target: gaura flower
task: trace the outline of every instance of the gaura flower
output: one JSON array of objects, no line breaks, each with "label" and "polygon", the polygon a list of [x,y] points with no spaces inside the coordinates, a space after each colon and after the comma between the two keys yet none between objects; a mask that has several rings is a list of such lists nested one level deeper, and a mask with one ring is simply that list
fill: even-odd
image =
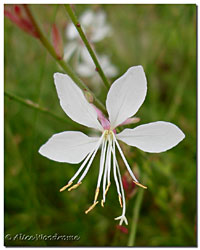
[{"label": "gaura flower", "polygon": [[[54,135],[39,149],[39,153],[48,158],[55,161],[76,164],[83,161],[79,169],[66,185],[60,191],[67,189],[70,191],[78,187],[82,182],[91,166],[98,149],[101,147],[101,151],[98,180],[93,204],[85,211],[86,215],[90,211],[97,205],[100,188],[102,181],[103,197],[101,203],[103,207],[106,200],[106,195],[111,184],[110,180],[111,170],[112,169],[120,204],[122,208],[122,215],[114,219],[119,221],[120,226],[124,222],[128,224],[125,214],[126,208],[124,191],[118,163],[116,157],[116,149],[118,150],[131,177],[134,183],[144,188],[147,188],[139,183],[132,171],[126,159],[118,142],[118,140],[147,152],[154,153],[159,153],[170,149],[178,144],[185,136],[181,130],[175,125],[171,123],[162,121],[153,122],[130,129],[126,128],[121,132],[116,135],[116,128],[122,124],[127,124],[134,121],[133,114],[134,116],[146,98],[147,86],[147,81],[142,66],[136,66],[128,69],[128,71],[113,83],[108,93],[106,101],[106,108],[110,119],[106,119],[102,112],[93,105],[88,103],[82,91],[72,80],[68,75],[57,73],[54,74],[55,86],[60,100],[60,104],[66,114],[73,120],[85,126],[96,129],[101,132],[101,137],[90,137],[78,131],[68,131],[59,133]],[[71,186],[75,179],[80,175],[76,184]]]},{"label": "gaura flower", "polygon": [[[111,28],[106,22],[106,14],[102,11],[94,12],[90,10],[86,10],[81,16],[80,18],[80,22],[81,26],[89,41],[93,44],[102,40],[111,32]],[[73,24],[74,23],[71,23],[67,26],[66,31],[66,36],[69,41],[66,46],[65,49],[64,58],[65,60],[69,60],[72,56],[75,53],[78,58],[82,58],[84,51],[85,47],[82,41],[76,28]]]}]

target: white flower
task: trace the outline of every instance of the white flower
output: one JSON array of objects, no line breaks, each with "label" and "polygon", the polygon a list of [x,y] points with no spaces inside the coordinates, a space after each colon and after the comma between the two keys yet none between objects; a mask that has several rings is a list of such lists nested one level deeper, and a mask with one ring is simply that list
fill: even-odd
[{"label": "white flower", "polygon": [[[122,215],[115,219],[120,221],[120,226],[123,222],[128,223],[125,214],[126,208],[125,197],[119,167],[116,158],[116,149],[118,149],[126,167],[135,183],[140,186],[146,188],[140,184],[134,175],[119,145],[118,140],[122,141],[131,146],[134,146],[146,152],[150,152],[157,153],[166,151],[177,145],[185,136],[181,130],[175,125],[171,123],[162,121],[154,122],[139,126],[133,129],[125,129],[117,135],[115,128],[122,124],[126,124],[131,121],[130,117],[136,113],[144,101],[147,90],[147,84],[145,75],[142,66],[136,66],[128,69],[127,72],[113,83],[107,95],[106,106],[109,117],[108,121],[94,105],[88,103],[81,90],[71,79],[68,75],[57,73],[54,74],[55,83],[61,106],[67,115],[73,120],[85,126],[101,131],[101,137],[89,137],[81,132],[73,131],[62,132],[54,135],[39,149],[40,154],[52,160],[60,162],[65,162],[75,164],[83,162],[78,170],[75,174],[69,181],[67,185],[63,187],[60,191],[64,191],[67,187],[69,191],[79,186],[83,180],[91,166],[93,160],[100,146],[102,145],[101,150],[99,173],[93,205],[84,213],[88,213],[98,202],[98,195],[100,190],[101,180],[103,183],[103,198],[100,205],[104,206],[106,195],[110,186],[110,175],[112,169],[120,204],[122,208]],[[81,171],[83,171],[76,184],[71,186],[75,179],[80,175]]]},{"label": "white flower", "polygon": [[[90,11],[92,10],[88,10],[84,12],[80,18],[80,23],[83,30],[89,40],[92,44],[100,41],[104,39],[111,31],[111,27],[107,24],[106,23],[106,16],[104,12],[102,11],[96,12]],[[66,31],[66,36],[69,41],[66,46],[65,49],[64,54],[64,58],[65,60],[69,60],[74,53],[76,53],[77,58],[82,58],[82,53],[84,49],[84,45],[82,41],[76,28],[73,23],[71,23],[67,26]]]}]

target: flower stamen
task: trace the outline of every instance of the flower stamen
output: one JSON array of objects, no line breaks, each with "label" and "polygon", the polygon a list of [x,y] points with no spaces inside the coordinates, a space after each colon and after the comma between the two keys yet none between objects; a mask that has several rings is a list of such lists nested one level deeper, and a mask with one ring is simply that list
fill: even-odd
[{"label": "flower stamen", "polygon": [[105,162],[105,157],[107,145],[107,141],[104,140],[103,142],[101,154],[100,164],[99,173],[97,184],[97,188],[101,187],[100,186],[103,173],[103,170]]},{"label": "flower stamen", "polygon": [[70,191],[74,189],[75,189],[83,183],[81,182],[78,183],[69,188],[68,191]]},{"label": "flower stamen", "polygon": [[88,214],[99,202],[100,201],[96,201],[95,203],[88,208],[85,212],[85,214]]},{"label": "flower stamen", "polygon": [[[113,158],[113,173],[116,186],[118,195],[121,197],[121,194],[118,180],[116,170],[116,160],[114,156]],[[112,151],[113,155],[115,155],[115,143],[113,140]]]},{"label": "flower stamen", "polygon": [[66,185],[61,188],[60,191],[61,192],[65,190],[72,185],[73,182],[72,181],[70,182]]},{"label": "flower stamen", "polygon": [[125,166],[126,166],[129,173],[135,182],[139,183],[132,171],[123,153],[118,142],[117,141],[114,135],[114,134],[113,132],[113,137],[118,149],[121,156],[125,164]]},{"label": "flower stamen", "polygon": [[105,191],[105,195],[106,195],[108,191],[111,184],[111,182],[109,182],[107,186]]},{"label": "flower stamen", "polygon": [[77,176],[78,176],[85,166],[89,160],[92,154],[94,153],[95,149],[94,150],[90,152],[91,153],[87,155],[89,156],[87,156],[82,164],[78,170],[75,174],[70,180],[69,183],[72,182],[74,181],[72,180],[75,180]]},{"label": "flower stamen", "polygon": [[119,197],[119,201],[121,208],[123,207],[122,200],[122,198],[119,194],[118,199]]},{"label": "flower stamen", "polygon": [[100,189],[98,188],[97,187],[95,194],[94,202],[96,202],[99,194]]},{"label": "flower stamen", "polygon": [[93,152],[93,153],[86,168],[83,173],[81,177],[79,178],[78,183],[82,181],[86,175],[89,170],[92,163],[99,147],[100,147],[101,143],[103,139],[104,133],[103,133],[94,151]]},{"label": "flower stamen", "polygon": [[144,189],[147,189],[147,186],[145,186],[138,182],[133,181],[136,185]]},{"label": "flower stamen", "polygon": [[[104,171],[103,182],[103,203],[101,204],[105,203],[106,195],[107,192],[106,191],[107,187],[106,189],[107,180],[106,182],[107,178],[109,169],[110,160],[111,152],[111,145],[112,144],[108,143],[108,146],[106,154],[106,159]],[[107,130],[106,132],[108,132]]]}]

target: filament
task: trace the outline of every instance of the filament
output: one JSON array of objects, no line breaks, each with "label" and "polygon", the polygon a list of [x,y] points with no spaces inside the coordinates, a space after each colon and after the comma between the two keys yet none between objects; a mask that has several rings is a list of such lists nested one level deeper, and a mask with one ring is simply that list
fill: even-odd
[{"label": "filament", "polygon": [[133,179],[134,181],[138,183],[138,181],[132,171],[123,153],[119,145],[119,144],[116,139],[114,135],[114,134],[113,132],[113,136],[116,143],[118,149],[124,162],[126,167],[128,168],[126,169],[130,172],[129,173]]},{"label": "filament", "polygon": [[103,202],[105,202],[106,190],[106,178],[108,174],[108,170],[109,160],[111,152],[111,145],[109,142],[108,145],[106,156],[106,161],[104,170],[103,185]]},{"label": "filament", "polygon": [[123,208],[122,215],[125,215],[126,207],[125,196],[122,182],[121,177],[121,176],[118,163],[117,164],[117,160],[116,163],[117,169],[119,180],[120,185],[122,194],[122,200]]},{"label": "filament", "polygon": [[118,180],[116,172],[116,161],[115,157],[116,159],[115,152],[115,143],[113,140],[112,154],[113,152],[113,172],[114,178],[116,185],[117,191],[120,198],[121,196],[121,194]]},{"label": "filament", "polygon": [[110,184],[110,178],[111,164],[111,153],[112,149],[110,148],[112,148],[112,144],[110,138],[109,139],[110,149],[108,162],[107,177],[107,186],[108,184],[107,188],[109,188]]},{"label": "filament", "polygon": [[102,178],[104,165],[105,159],[105,154],[106,150],[107,142],[108,141],[104,140],[102,146],[101,154],[100,159],[99,175],[98,176],[97,186],[95,194],[94,203],[96,202],[97,198],[99,193],[101,180]]},{"label": "filament", "polygon": [[103,138],[104,134],[105,133],[103,133],[96,147],[96,148],[93,153],[87,166],[81,177],[79,178],[78,183],[82,181],[86,175],[90,167],[97,152],[98,148],[99,148]]},{"label": "filament", "polygon": [[105,156],[107,144],[107,140],[104,140],[102,147],[101,155],[100,164],[99,174],[97,184],[97,188],[101,186],[100,185],[103,173],[104,166],[105,160]]},{"label": "filament", "polygon": [[96,147],[95,147],[93,151],[91,151],[85,159],[84,161],[78,170],[75,174],[69,181],[68,183],[73,182],[74,178],[75,180],[76,178],[85,166],[91,156],[94,152]]}]

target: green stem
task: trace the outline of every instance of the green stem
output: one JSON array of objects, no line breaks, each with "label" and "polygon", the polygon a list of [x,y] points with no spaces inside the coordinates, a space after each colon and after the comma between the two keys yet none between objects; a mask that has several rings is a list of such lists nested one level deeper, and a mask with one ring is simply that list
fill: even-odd
[{"label": "green stem", "polygon": [[109,89],[110,85],[110,84],[107,79],[99,63],[94,51],[91,46],[84,32],[83,31],[81,26],[78,20],[78,19],[70,6],[70,4],[65,4],[64,6],[68,14],[76,28],[89,53],[92,58],[94,63],[96,67],[96,69],[102,79],[103,82],[107,89]]},{"label": "green stem", "polygon": [[86,90],[92,95],[94,100],[94,104],[99,108],[105,113],[106,111],[105,107],[101,102],[89,88],[85,84],[73,71],[67,63],[62,59],[58,58],[58,57],[53,47],[46,38],[43,33],[36,21],[27,5],[24,5],[25,10],[36,30],[39,36],[39,39],[43,45],[48,51],[51,55],[63,69],[71,78],[82,90]]},{"label": "green stem", "polygon": [[[36,103],[32,102],[31,100],[25,99],[24,99],[13,94],[7,91],[4,91],[4,95],[11,99],[16,101],[24,105],[32,108],[39,111],[49,115],[52,117],[56,118],[58,120],[69,123],[74,126],[76,126],[76,122],[75,124],[70,118],[69,120],[66,116],[66,118],[61,118],[63,117],[58,116],[52,112],[45,108],[41,106]],[[78,128],[78,123],[77,126]]]},{"label": "green stem", "polygon": [[133,215],[132,220],[130,236],[129,237],[127,246],[134,246],[135,242],[135,240],[136,234],[138,221],[141,205],[144,193],[144,189],[140,188],[138,191],[137,197],[133,211]]}]

